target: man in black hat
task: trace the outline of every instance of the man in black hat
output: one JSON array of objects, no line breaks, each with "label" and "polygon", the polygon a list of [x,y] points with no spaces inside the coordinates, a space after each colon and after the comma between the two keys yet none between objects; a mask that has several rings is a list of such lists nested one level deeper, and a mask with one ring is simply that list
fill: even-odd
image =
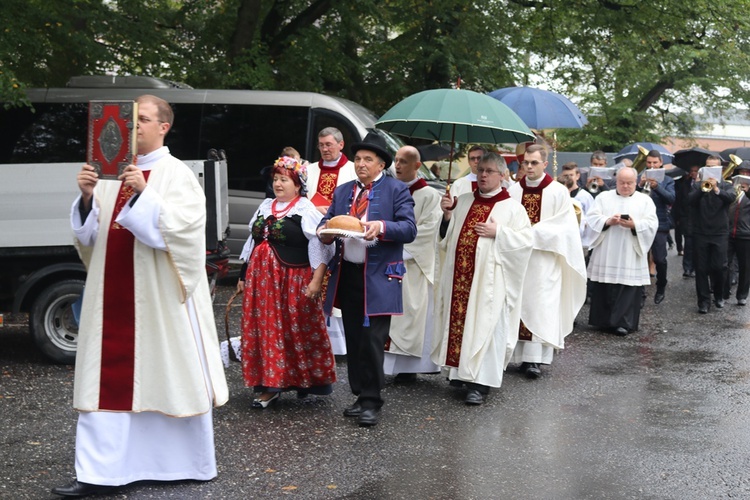
[{"label": "man in black hat", "polygon": [[[405,184],[385,174],[383,170],[393,162],[383,138],[375,133],[369,133],[362,142],[353,145],[354,165],[358,180],[348,182],[335,189],[332,202],[318,229],[319,238],[324,244],[336,243],[336,254],[329,264],[330,274],[324,307],[327,315],[335,305],[341,309],[347,348],[347,365],[350,388],[357,397],[355,403],[343,411],[346,417],[357,417],[360,427],[377,425],[383,401],[380,394],[385,379],[383,370],[384,346],[389,334],[391,315],[403,313],[401,283],[405,269],[403,258],[403,244],[413,242],[417,232],[414,214],[414,202]],[[349,215],[359,218],[363,229],[362,238],[339,238],[320,232],[327,228],[329,219],[339,215]]]},{"label": "man in black hat", "polygon": [[733,271],[732,264],[736,256],[738,267],[738,275],[736,295],[738,305],[746,306],[750,290],[750,199],[747,194],[750,189],[750,161],[745,160],[736,168],[734,180],[737,196],[729,208],[729,234],[727,256],[728,265],[724,285],[724,300],[728,300],[731,294],[732,278]]}]

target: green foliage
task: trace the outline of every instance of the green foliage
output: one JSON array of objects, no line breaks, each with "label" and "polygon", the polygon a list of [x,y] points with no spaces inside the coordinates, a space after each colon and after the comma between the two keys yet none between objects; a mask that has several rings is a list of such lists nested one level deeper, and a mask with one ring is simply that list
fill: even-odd
[{"label": "green foliage", "polygon": [[408,95],[426,89],[454,86],[460,75],[463,87],[485,92],[511,85],[541,85],[571,97],[586,113],[591,124],[580,130],[558,130],[560,149],[615,151],[628,142],[657,139],[668,134],[688,135],[694,126],[693,112],[701,108],[719,113],[737,103],[750,103],[750,17],[747,0],[660,0],[648,3],[631,0],[491,0],[477,3],[463,0],[87,0],[4,0],[0,9],[3,35],[0,39],[0,97],[6,106],[23,104],[23,88],[64,85],[71,76],[82,74],[145,74],[180,81],[202,88],[244,88],[315,91],[347,97],[381,113]]}]

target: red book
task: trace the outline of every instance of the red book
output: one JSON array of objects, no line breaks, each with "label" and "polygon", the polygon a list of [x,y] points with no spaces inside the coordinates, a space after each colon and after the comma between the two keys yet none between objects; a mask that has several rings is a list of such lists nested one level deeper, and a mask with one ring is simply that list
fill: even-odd
[{"label": "red book", "polygon": [[100,179],[116,179],[126,167],[134,162],[137,151],[136,135],[137,131],[136,121],[138,105],[132,101],[89,101],[88,137],[87,144],[87,163],[93,166],[96,170]]}]

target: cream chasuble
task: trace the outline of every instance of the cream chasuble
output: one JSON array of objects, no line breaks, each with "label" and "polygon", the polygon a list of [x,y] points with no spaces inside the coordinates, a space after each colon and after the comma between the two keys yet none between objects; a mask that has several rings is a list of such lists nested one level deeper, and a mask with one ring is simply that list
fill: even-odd
[{"label": "cream chasuble", "polygon": [[[500,387],[504,369],[516,344],[520,314],[521,293],[532,246],[532,235],[529,221],[523,206],[508,197],[487,205],[477,200],[478,193],[460,196],[444,238],[439,244],[445,254],[436,292],[436,323],[432,361],[448,368],[449,377],[492,387]],[[497,225],[497,235],[493,238],[472,237],[473,227],[479,220],[488,221],[491,217]],[[460,249],[472,244],[470,240],[475,240],[474,252],[468,254]],[[472,269],[471,275],[460,275],[456,269]]]}]

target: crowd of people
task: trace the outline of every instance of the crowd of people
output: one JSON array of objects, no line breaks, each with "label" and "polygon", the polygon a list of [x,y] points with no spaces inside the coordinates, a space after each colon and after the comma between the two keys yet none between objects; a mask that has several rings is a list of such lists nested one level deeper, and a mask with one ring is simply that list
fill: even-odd
[{"label": "crowd of people", "polygon": [[[622,336],[637,330],[646,287],[656,277],[655,304],[666,299],[666,259],[669,230],[675,227],[686,279],[695,276],[699,313],[725,306],[733,281],[727,262],[738,260],[736,299],[745,306],[750,288],[750,204],[745,193],[750,183],[750,162],[737,167],[738,186],[700,173],[722,159],[712,156],[676,183],[669,177],[648,176],[622,163],[611,180],[592,175],[584,180],[577,164],[566,164],[558,180],[548,174],[548,148],[542,144],[527,144],[512,174],[503,156],[478,145],[468,149],[470,172],[440,193],[418,176],[421,159],[417,148],[404,146],[392,157],[383,137],[373,132],[351,147],[352,161],[345,156],[342,132],[327,127],[318,133],[319,162],[308,164],[290,147],[266,170],[269,181],[268,195],[249,222],[250,234],[242,252],[243,265],[237,287],[243,298],[241,357],[244,383],[255,392],[251,406],[263,411],[290,390],[300,398],[330,395],[336,380],[335,354],[345,355],[352,402],[342,413],[367,428],[380,423],[386,374],[407,382],[424,373],[443,373],[449,386],[461,388],[465,405],[483,405],[492,388],[499,388],[510,363],[529,380],[541,377],[561,349],[587,296],[591,297],[590,325]],[[174,118],[169,103],[148,94],[137,99],[137,163],[126,167],[116,182],[101,182],[93,166],[84,165],[77,178],[81,194],[72,205],[71,222],[80,256],[89,270],[82,308],[74,396],[79,415],[76,444],[76,480],[52,491],[65,497],[108,493],[119,486],[142,480],[209,480],[216,476],[211,408],[225,404],[228,394],[204,270],[205,199],[193,173],[163,145]],[[648,169],[663,169],[662,157],[653,150],[645,161]],[[591,167],[606,167],[606,155],[594,152]]]}]

